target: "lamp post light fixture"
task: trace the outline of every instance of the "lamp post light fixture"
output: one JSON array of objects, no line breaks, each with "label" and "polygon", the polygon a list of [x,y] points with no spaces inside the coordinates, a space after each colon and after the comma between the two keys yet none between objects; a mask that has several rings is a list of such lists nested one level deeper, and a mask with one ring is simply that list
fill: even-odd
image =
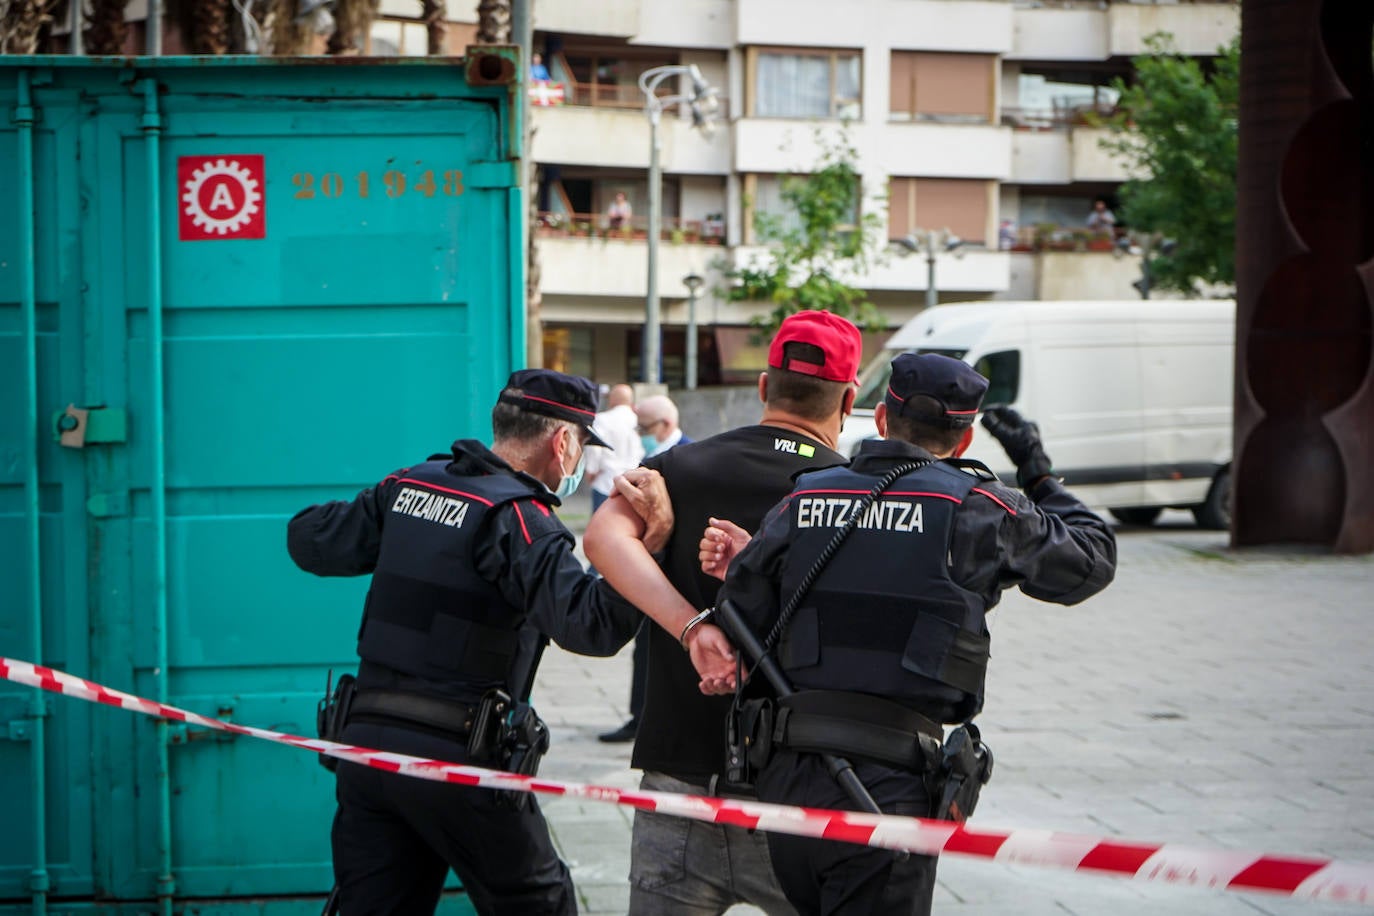
[{"label": "lamp post light fixture", "polygon": [[947,228],[940,230],[915,230],[895,243],[908,254],[915,253],[924,253],[927,265],[927,279],[925,295],[925,304],[928,309],[938,304],[938,290],[936,282],[936,260],[940,253],[955,253],[955,257],[962,257],[964,241]]},{"label": "lamp post light fixture", "polygon": [[688,390],[695,390],[697,386],[698,341],[697,336],[696,307],[698,292],[704,284],[704,279],[696,273],[690,273],[682,279],[688,291],[688,316],[686,337],[685,374],[685,385]]},{"label": "lamp post light fixture", "polygon": [[[658,254],[662,216],[659,124],[663,110],[675,104],[689,104],[693,126],[709,138],[713,128],[712,119],[719,109],[718,90],[708,84],[697,66],[693,65],[668,65],[651,68],[640,75],[638,84],[645,97],[645,113],[650,125],[649,213],[646,314],[642,355],[641,380],[647,383],[661,382],[661,326],[658,284]],[[673,95],[658,96],[657,91],[662,82],[673,77],[689,77],[691,85],[690,91]]]},{"label": "lamp post light fixture", "polygon": [[1130,234],[1119,237],[1116,241],[1113,253],[1119,258],[1127,254],[1139,254],[1141,258],[1141,277],[1131,284],[1144,300],[1149,300],[1153,284],[1151,258],[1156,253],[1166,256],[1171,255],[1176,248],[1175,240],[1163,237],[1161,233]]}]

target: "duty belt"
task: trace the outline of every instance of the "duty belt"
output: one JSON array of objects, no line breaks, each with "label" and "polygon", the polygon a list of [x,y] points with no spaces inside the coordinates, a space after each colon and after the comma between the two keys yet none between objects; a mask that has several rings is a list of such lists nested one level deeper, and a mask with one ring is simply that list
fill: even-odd
[{"label": "duty belt", "polygon": [[363,688],[358,690],[349,712],[349,721],[365,718],[398,724],[417,725],[440,730],[460,739],[466,738],[471,731],[477,710],[477,705],[405,691]]},{"label": "duty belt", "polygon": [[778,699],[778,713],[772,736],[775,744],[797,751],[817,753],[834,753],[857,756],[920,772],[938,763],[943,734],[939,724],[900,704],[867,694],[831,691],[809,690]]}]

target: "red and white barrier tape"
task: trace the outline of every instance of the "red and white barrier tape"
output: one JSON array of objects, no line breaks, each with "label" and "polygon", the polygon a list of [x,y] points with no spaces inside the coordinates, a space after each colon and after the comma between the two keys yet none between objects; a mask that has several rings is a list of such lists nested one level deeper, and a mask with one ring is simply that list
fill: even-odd
[{"label": "red and white barrier tape", "polygon": [[1142,843],[1036,830],[998,831],[971,829],[945,821],[795,807],[739,800],[639,791],[547,780],[308,738],[218,720],[122,692],[52,669],[0,656],[0,678],[77,698],[149,715],[289,745],[390,772],[454,784],[586,798],[705,821],[931,855],[960,854],[1012,864],[1041,866],[1237,891],[1261,891],[1312,900],[1374,906],[1374,863]]}]

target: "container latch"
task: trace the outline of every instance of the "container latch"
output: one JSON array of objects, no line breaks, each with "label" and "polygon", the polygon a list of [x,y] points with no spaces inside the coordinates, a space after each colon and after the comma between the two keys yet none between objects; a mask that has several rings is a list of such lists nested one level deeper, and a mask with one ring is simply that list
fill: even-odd
[{"label": "container latch", "polygon": [[73,404],[69,404],[65,411],[56,415],[54,424],[58,440],[63,447],[82,448],[89,444],[123,443],[127,441],[128,422],[127,411],[121,408],[98,407],[78,408]]}]

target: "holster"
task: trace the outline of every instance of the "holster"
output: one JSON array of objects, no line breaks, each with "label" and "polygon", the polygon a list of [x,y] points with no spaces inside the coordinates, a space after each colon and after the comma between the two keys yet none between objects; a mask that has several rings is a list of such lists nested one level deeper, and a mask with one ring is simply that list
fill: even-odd
[{"label": "holster", "polygon": [[511,707],[512,701],[508,693],[498,688],[493,688],[485,693],[479,702],[468,737],[467,754],[469,761],[478,766],[499,767],[501,763],[498,752],[501,745],[501,733],[502,723]]},{"label": "holster", "polygon": [[932,817],[961,823],[974,813],[983,786],[990,780],[994,759],[990,748],[982,742],[978,728],[970,722],[952,731],[942,746],[938,765],[927,773],[927,787],[933,803]]},{"label": "holster", "polygon": [[[546,725],[529,703],[517,702],[512,704],[503,720],[499,734],[500,764],[505,771],[526,776],[535,776],[544,755],[549,748],[550,736]],[[498,793],[498,800],[517,811],[525,806],[529,796],[527,792],[502,791]]]},{"label": "holster", "polygon": [[[468,757],[475,764],[527,776],[537,775],[539,765],[550,744],[550,736],[546,725],[528,702],[514,701],[504,690],[492,689],[480,701],[469,738]],[[502,790],[497,792],[497,801],[514,810],[520,810],[526,804],[528,793]]]},{"label": "holster", "polygon": [[[343,674],[333,683],[331,668],[327,681],[325,695],[319,702],[317,709],[317,734],[320,739],[337,742],[341,741],[342,735],[356,692],[356,681],[352,674]],[[336,771],[339,760],[321,753],[319,763],[330,772]]]},{"label": "holster", "polygon": [[757,698],[734,703],[727,717],[726,756],[724,772],[725,788],[740,791],[751,789],[758,772],[767,764],[772,755],[774,725],[776,709],[771,699]]}]

